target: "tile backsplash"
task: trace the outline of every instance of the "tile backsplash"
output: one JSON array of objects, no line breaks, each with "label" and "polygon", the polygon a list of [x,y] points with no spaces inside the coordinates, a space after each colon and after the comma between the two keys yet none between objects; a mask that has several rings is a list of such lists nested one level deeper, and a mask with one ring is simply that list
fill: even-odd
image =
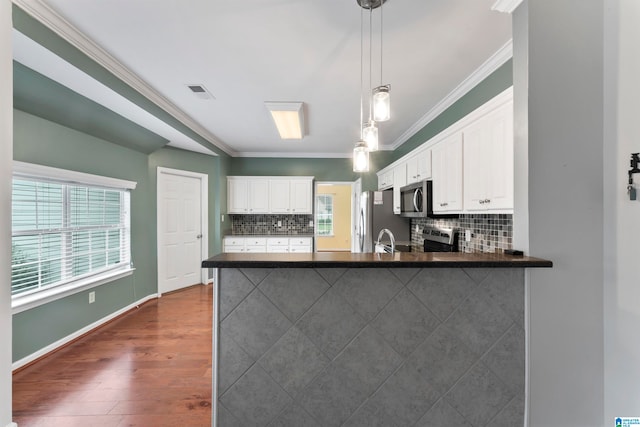
[{"label": "tile backsplash", "polygon": [[[232,234],[237,235],[287,235],[310,234],[314,233],[313,221],[314,219],[313,215],[240,215],[230,214]],[[280,226],[277,225],[280,221]]]},{"label": "tile backsplash", "polygon": [[[455,228],[459,230],[459,251],[464,252],[499,252],[502,250],[512,248],[513,223],[511,214],[463,214],[459,218],[447,219],[417,218],[411,220],[411,235],[413,250],[422,252],[423,248],[422,228],[427,225]],[[471,241],[466,242],[464,236],[466,230],[471,230]],[[417,225],[418,231],[415,230]]]}]

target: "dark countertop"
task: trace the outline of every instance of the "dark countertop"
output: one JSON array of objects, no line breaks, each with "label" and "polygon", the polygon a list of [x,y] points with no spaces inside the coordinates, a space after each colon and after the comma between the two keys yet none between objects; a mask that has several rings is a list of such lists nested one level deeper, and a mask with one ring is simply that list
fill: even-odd
[{"label": "dark countertop", "polygon": [[202,262],[202,268],[338,268],[342,267],[357,268],[508,268],[553,267],[552,261],[532,257],[485,253],[434,253],[412,252],[397,252],[393,254],[334,252],[315,252],[313,253],[292,253],[286,254],[264,253],[223,253],[212,257]]},{"label": "dark countertop", "polygon": [[227,234],[222,237],[224,238],[228,237],[249,238],[288,238],[305,237],[309,237],[313,238],[315,234],[302,234],[304,233],[296,234],[273,233],[271,234]]}]

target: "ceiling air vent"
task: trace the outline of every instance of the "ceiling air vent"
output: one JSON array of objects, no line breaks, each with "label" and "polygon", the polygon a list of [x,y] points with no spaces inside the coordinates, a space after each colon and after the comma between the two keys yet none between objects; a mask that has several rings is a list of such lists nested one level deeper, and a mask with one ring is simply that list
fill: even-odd
[{"label": "ceiling air vent", "polygon": [[199,84],[188,84],[186,85],[192,93],[196,96],[201,99],[215,99],[207,90],[203,85]]}]

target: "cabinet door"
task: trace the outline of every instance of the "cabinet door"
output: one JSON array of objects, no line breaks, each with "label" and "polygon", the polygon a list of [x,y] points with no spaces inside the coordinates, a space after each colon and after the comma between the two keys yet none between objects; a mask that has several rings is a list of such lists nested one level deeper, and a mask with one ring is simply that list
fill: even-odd
[{"label": "cabinet door", "polygon": [[435,145],[432,150],[433,204],[433,212],[445,212],[462,210],[462,132],[453,135],[441,142]]},{"label": "cabinet door", "polygon": [[248,206],[249,194],[249,182],[247,179],[237,178],[228,178],[228,186],[227,190],[228,198],[228,213],[237,214],[244,214],[248,213],[249,205]]},{"label": "cabinet door", "polygon": [[223,252],[228,253],[237,253],[244,252],[245,244],[245,239],[240,237],[225,237],[223,240]]},{"label": "cabinet door", "polygon": [[484,211],[513,209],[513,125],[512,102],[507,104],[481,118],[464,130],[464,210]]},{"label": "cabinet door", "polygon": [[406,183],[409,184],[417,182],[420,180],[418,176],[418,155],[412,157],[407,161],[406,166]]},{"label": "cabinet door", "polygon": [[394,167],[394,174],[393,197],[393,210],[394,214],[401,214],[401,195],[400,188],[407,184],[406,180],[407,178],[407,163],[402,163]]},{"label": "cabinet door", "polygon": [[292,214],[312,214],[313,197],[312,196],[312,180],[297,180],[295,179],[290,181],[290,205]]},{"label": "cabinet door", "polygon": [[388,170],[378,175],[378,190],[382,190],[387,189],[392,187],[394,182],[394,171],[392,170]]},{"label": "cabinet door", "polygon": [[251,179],[249,182],[249,214],[264,214],[269,213],[269,179]]},{"label": "cabinet door", "polygon": [[267,238],[267,253],[285,253],[289,252],[289,239],[284,237],[280,238]]},{"label": "cabinet door", "polygon": [[263,253],[267,252],[267,245],[266,238],[252,237],[247,237],[245,240],[245,252],[252,253]]},{"label": "cabinet door", "polygon": [[417,181],[421,181],[432,178],[431,152],[430,148],[420,153],[416,156],[417,172]]},{"label": "cabinet door", "polygon": [[313,239],[310,237],[301,237],[297,238],[289,238],[290,246],[289,251],[292,253],[311,253],[313,250]]},{"label": "cabinet door", "polygon": [[286,214],[290,213],[290,180],[277,179],[279,180],[269,180],[270,196],[270,213],[276,213]]}]

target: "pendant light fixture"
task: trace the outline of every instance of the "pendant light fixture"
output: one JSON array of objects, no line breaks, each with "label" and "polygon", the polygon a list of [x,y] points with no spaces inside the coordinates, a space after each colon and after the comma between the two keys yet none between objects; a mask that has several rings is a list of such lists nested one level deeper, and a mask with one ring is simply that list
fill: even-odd
[{"label": "pendant light fixture", "polygon": [[[370,152],[377,151],[378,149],[378,128],[372,118],[373,112],[373,105],[371,95],[370,95],[368,100],[369,112],[369,119],[365,126],[363,126],[362,139],[365,141]],[[369,94],[371,94],[372,80],[372,52],[373,48],[372,35],[372,13],[373,9],[371,6],[369,9],[369,80],[368,78],[369,86]]]},{"label": "pendant light fixture", "polygon": [[356,145],[353,151],[353,171],[360,173],[364,172],[368,172],[369,168],[369,151],[366,142],[360,140]]},{"label": "pendant light fixture", "polygon": [[[361,55],[360,62],[361,66],[360,70],[361,84],[360,90],[361,94],[360,99],[360,139],[357,143],[353,151],[353,168],[354,172],[365,172],[369,170],[369,152],[378,151],[379,139],[379,133],[375,117],[376,113],[376,106],[374,98],[374,94],[379,88],[372,90],[372,52],[373,48],[372,33],[372,10],[382,6],[386,0],[356,0],[361,9],[361,40],[360,51]],[[363,76],[364,68],[364,32],[363,17],[364,9],[369,9],[369,61],[368,98],[367,96],[369,117],[366,123],[364,121],[364,98],[363,94],[364,90],[364,80]],[[382,40],[382,26],[381,28],[381,42]],[[386,93],[388,98],[388,84]],[[389,115],[387,112],[387,120]]]},{"label": "pendant light fixture", "polygon": [[382,4],[385,2],[383,0],[380,4],[380,86],[376,87],[372,92],[373,114],[375,121],[380,122],[390,120],[390,84],[382,85],[383,77],[383,12]]}]

